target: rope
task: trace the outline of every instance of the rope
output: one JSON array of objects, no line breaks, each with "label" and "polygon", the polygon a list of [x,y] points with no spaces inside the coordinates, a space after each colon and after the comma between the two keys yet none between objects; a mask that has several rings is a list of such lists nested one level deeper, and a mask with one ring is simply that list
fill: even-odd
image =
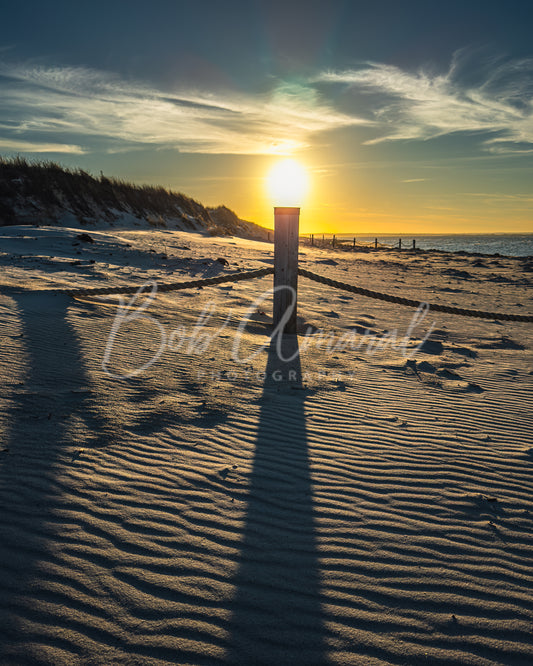
[{"label": "rope", "polygon": [[[374,291],[352,285],[321,276],[305,269],[299,268],[298,274],[316,282],[363,296],[415,308],[425,304],[425,302]],[[270,267],[252,271],[237,273],[230,275],[158,285],[158,292],[168,292],[177,290],[210,286],[231,282],[237,282],[266,276],[274,273],[274,268]],[[533,322],[533,315],[524,315],[488,312],[436,304],[428,304],[433,311],[485,319],[525,322]],[[58,293],[65,293],[75,298],[84,296],[129,293],[136,293],[142,285],[86,289],[72,289],[58,290]]]},{"label": "rope", "polygon": [[[230,275],[179,282],[158,285],[158,292],[166,292],[197,287],[210,286],[228,282],[235,282],[262,277],[274,273],[274,269],[270,267],[253,271],[237,273]],[[85,289],[62,290],[62,292],[74,297],[89,295],[98,295],[128,293],[136,293],[142,285],[131,286]]]},{"label": "rope", "polygon": [[[337,281],[318,275],[307,270],[299,268],[298,274],[316,282],[371,298],[412,307],[418,307],[424,304],[424,302],[391,295],[358,287]],[[441,312],[485,319],[490,319],[525,322],[533,322],[533,315],[525,315],[497,313],[475,310],[435,304],[428,304],[431,310]]]}]

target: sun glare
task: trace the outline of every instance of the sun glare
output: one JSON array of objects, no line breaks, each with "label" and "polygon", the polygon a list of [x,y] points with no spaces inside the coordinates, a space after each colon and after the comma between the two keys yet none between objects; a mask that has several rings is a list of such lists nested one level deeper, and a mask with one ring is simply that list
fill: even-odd
[{"label": "sun glare", "polygon": [[274,206],[300,206],[306,194],[308,187],[308,176],[304,167],[296,161],[291,159],[288,159],[278,163],[271,169],[267,180],[269,196]]}]

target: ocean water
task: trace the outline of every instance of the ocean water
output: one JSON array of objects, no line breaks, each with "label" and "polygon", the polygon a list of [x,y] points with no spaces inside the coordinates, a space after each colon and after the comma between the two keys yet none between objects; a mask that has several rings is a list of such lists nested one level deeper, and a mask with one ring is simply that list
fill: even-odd
[{"label": "ocean water", "polygon": [[[470,234],[430,235],[382,235],[377,237],[379,243],[398,247],[398,238],[402,238],[402,248],[412,248],[413,238],[416,242],[416,247],[422,249],[433,249],[453,252],[462,251],[486,254],[499,254],[511,256],[533,256],[533,233],[529,234],[482,234],[478,235]],[[352,241],[355,235],[357,242],[368,243],[373,243],[375,236],[351,234],[339,234],[335,236],[339,240]],[[323,234],[315,234],[315,238],[321,238]],[[326,239],[331,239],[331,235],[326,235]]]}]

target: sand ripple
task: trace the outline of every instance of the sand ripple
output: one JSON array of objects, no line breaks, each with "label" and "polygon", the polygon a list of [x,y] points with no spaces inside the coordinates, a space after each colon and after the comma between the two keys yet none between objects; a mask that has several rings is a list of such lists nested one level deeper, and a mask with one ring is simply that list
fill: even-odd
[{"label": "sand ripple", "polygon": [[[530,430],[532,377],[524,370],[529,346],[500,348],[496,366],[492,350],[470,338],[476,358],[452,370],[465,382],[482,386],[482,392],[463,391],[457,385],[431,381],[444,360],[461,362],[452,342],[443,340],[441,354],[427,356],[426,376],[388,358],[344,354],[337,367],[356,371],[351,379],[316,378],[326,359],[309,350],[290,369],[311,373],[310,381],[271,381],[268,374],[280,366],[271,350],[265,350],[250,364],[256,372],[267,370],[267,380],[220,377],[210,371],[237,371],[222,341],[209,355],[167,354],[141,377],[130,380],[111,379],[101,369],[101,355],[110,326],[110,313],[102,308],[72,304],[66,297],[2,296],[3,376],[8,378],[2,409],[0,584],[3,663],[62,664],[326,664],[528,664],[532,659],[533,581],[533,460]],[[125,367],[139,350],[150,353],[145,330],[133,331],[113,362]],[[162,299],[156,312],[162,321],[175,319],[175,302]],[[193,322],[200,306],[188,303],[181,316]],[[257,333],[249,333],[247,345],[257,345]]]}]

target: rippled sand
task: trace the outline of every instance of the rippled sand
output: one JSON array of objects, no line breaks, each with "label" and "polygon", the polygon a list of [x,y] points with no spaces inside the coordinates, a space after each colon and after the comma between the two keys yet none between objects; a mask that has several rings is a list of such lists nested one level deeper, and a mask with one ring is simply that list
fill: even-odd
[{"label": "rippled sand", "polygon": [[[173,281],[261,268],[272,263],[271,244],[167,232],[89,231],[96,242],[73,244],[81,230],[17,228],[0,229],[0,370],[3,389],[0,396],[0,530],[1,664],[529,664],[533,656],[533,559],[532,324],[470,319],[430,312],[413,330],[413,309],[351,295],[301,279],[299,289],[300,336],[282,341],[283,362],[270,338],[271,278],[157,295],[140,318],[139,299],[117,320],[119,299],[76,301],[53,288]],[[301,264],[312,271],[367,288],[431,302],[522,314],[533,313],[532,274],[525,261],[403,253],[349,254],[302,248]]]}]

